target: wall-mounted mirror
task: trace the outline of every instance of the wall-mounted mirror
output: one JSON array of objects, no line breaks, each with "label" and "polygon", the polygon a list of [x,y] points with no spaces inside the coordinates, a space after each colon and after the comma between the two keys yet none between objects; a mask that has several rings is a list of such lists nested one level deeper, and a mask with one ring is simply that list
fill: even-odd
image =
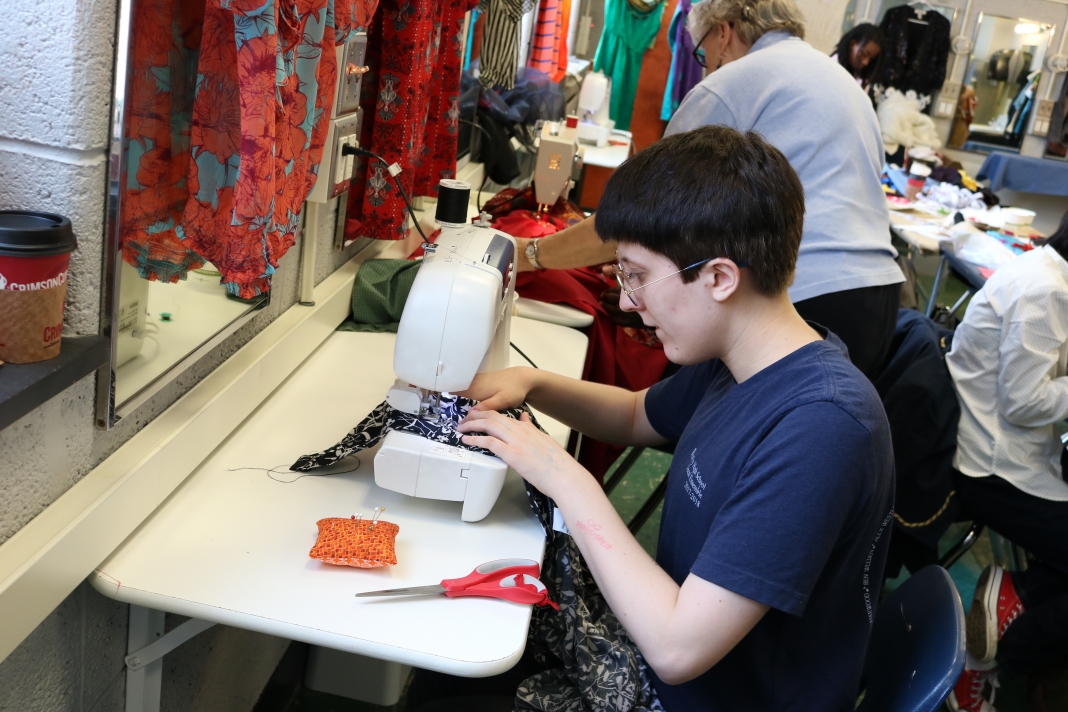
[{"label": "wall-mounted mirror", "polygon": [[1034,20],[981,14],[968,67],[964,78],[959,110],[947,143],[948,147],[987,152],[991,150],[1019,151],[1035,104],[1035,97],[1043,64],[1053,29],[1051,25]]},{"label": "wall-mounted mirror", "polygon": [[113,360],[115,405],[121,412],[129,401],[147,388],[161,376],[231,324],[266,303],[266,294],[248,301],[231,296],[220,283],[220,273],[209,263],[188,272],[184,279],[171,283],[148,279],[134,267],[124,260],[118,275],[119,289],[118,324]]},{"label": "wall-mounted mirror", "polygon": [[[183,214],[191,197],[227,199],[226,190],[233,191],[238,171],[214,159],[214,153],[191,151],[193,104],[196,92],[204,2],[163,3],[152,0],[124,0],[120,9],[109,175],[108,215],[103,307],[101,317],[102,333],[111,338],[112,362],[98,377],[98,426],[109,427],[161,387],[190,358],[236,329],[267,303],[269,292],[236,297],[237,288],[224,286],[214,265],[198,254],[183,228],[188,217]],[[217,118],[221,125],[235,118],[223,115]],[[216,128],[223,140],[227,126]],[[197,180],[191,192],[189,180]]]},{"label": "wall-mounted mirror", "polygon": [[1049,129],[1046,137],[1047,141],[1045,157],[1057,160],[1068,161],[1068,80],[1064,80],[1051,112]]}]

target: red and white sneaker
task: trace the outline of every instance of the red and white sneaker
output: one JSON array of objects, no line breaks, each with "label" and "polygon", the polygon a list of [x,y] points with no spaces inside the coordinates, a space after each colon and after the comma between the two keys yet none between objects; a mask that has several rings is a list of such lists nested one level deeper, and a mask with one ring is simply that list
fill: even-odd
[{"label": "red and white sneaker", "polygon": [[993,565],[988,567],[981,573],[966,623],[967,650],[977,660],[983,663],[988,663],[994,660],[998,643],[1011,623],[1023,613],[1024,606],[1016,592],[1011,577],[999,566]]},{"label": "red and white sneaker", "polygon": [[[992,705],[994,689],[998,687],[997,671],[982,671],[965,669],[961,676],[946,700],[948,707],[954,712],[996,712],[996,708]],[[991,694],[989,701],[983,694],[989,682]]]}]

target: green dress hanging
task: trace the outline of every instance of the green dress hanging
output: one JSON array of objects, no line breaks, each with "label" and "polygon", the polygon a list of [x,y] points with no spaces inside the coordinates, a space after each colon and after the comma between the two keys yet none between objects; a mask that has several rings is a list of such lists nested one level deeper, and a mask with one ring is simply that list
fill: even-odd
[{"label": "green dress hanging", "polygon": [[[640,0],[615,0],[606,0],[605,11],[605,24],[594,60],[594,71],[603,71],[611,80],[610,116],[618,129],[629,130],[643,56],[654,40],[659,29],[665,3],[661,0],[650,3]],[[646,11],[641,11],[634,6],[650,8]]]}]

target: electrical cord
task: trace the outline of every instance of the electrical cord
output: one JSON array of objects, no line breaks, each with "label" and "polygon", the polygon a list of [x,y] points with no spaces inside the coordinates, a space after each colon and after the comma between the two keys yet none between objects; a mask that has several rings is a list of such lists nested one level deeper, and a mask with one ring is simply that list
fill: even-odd
[{"label": "electrical cord", "polygon": [[399,182],[395,174],[389,169],[391,164],[379,155],[361,147],[346,145],[342,147],[342,155],[354,155],[368,158],[372,158],[382,162],[387,168],[387,172],[390,175],[402,197],[408,210],[413,223],[422,238],[424,245],[431,244],[414,213],[413,208],[407,194]]},{"label": "electrical cord", "polygon": [[[486,129],[476,122],[465,119],[459,119],[460,123],[465,123],[481,131],[486,137],[487,141],[492,141],[490,135]],[[476,204],[479,212],[481,215],[482,209],[481,194],[488,179],[488,173],[484,173],[483,180],[479,188],[476,199]]]}]

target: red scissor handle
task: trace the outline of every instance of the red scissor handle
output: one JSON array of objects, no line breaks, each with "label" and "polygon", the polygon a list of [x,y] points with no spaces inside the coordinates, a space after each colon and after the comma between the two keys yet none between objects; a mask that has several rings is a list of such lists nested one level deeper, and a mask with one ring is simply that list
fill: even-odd
[{"label": "red scissor handle", "polygon": [[522,604],[549,605],[558,608],[549,598],[547,589],[538,578],[540,566],[536,561],[521,559],[506,559],[487,563],[478,567],[469,575],[463,578],[442,580],[440,585],[445,589],[445,595],[451,597],[475,596],[494,597]]}]

